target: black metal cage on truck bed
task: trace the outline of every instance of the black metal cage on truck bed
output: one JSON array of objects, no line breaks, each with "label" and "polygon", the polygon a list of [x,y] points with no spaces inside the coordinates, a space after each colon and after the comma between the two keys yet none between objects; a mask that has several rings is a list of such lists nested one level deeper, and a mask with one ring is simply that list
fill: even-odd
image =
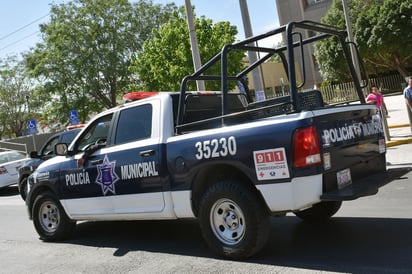
[{"label": "black metal cage on truck bed", "polygon": [[[222,50],[193,74],[187,76],[182,80],[176,124],[176,133],[181,133],[188,130],[194,126],[198,128],[211,122],[218,123],[222,126],[232,122],[236,123],[266,116],[270,116],[323,107],[323,101],[321,93],[317,90],[311,90],[307,92],[301,92],[300,90],[306,81],[305,59],[303,54],[304,46],[324,39],[337,38],[343,49],[344,58],[347,62],[349,72],[353,80],[358,102],[365,103],[363,92],[350,52],[350,43],[346,41],[347,32],[335,27],[311,21],[293,22],[263,34],[252,37],[236,43],[225,45]],[[274,56],[278,56],[283,64],[289,83],[288,95],[259,102],[255,102],[246,80],[249,73]],[[210,81],[220,81],[221,90],[219,94],[213,94],[220,99],[219,114],[214,110],[215,115],[209,115],[204,119],[184,119],[188,116],[186,111],[193,108],[188,105],[188,82],[197,80]],[[255,52],[260,55],[255,62],[249,64],[241,71],[234,75],[228,75],[228,56],[231,51]],[[247,103],[243,109],[232,109],[230,99],[234,98],[229,91],[228,81],[235,81],[244,87],[244,93]],[[281,34],[285,43],[270,48],[257,45],[264,39],[273,38]],[[295,50],[300,50],[302,83],[297,83],[297,73],[295,65],[296,61]],[[220,64],[221,70],[220,75],[207,75],[208,71],[213,65]],[[209,97],[212,94],[204,94]]]}]

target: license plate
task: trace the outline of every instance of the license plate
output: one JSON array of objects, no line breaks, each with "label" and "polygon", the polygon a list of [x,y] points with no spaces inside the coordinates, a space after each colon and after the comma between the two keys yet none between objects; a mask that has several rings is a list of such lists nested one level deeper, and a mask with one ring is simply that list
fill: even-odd
[{"label": "license plate", "polygon": [[351,184],[352,182],[351,176],[350,169],[345,169],[338,172],[337,173],[337,181],[338,189],[340,189],[346,186]]}]

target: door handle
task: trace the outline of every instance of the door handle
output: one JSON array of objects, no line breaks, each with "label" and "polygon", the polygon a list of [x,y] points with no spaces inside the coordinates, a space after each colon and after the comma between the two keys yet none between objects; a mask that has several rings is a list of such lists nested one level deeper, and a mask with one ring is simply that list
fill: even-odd
[{"label": "door handle", "polygon": [[94,160],[90,162],[92,163],[90,164],[95,165],[103,163],[103,159],[97,159],[99,160]]},{"label": "door handle", "polygon": [[155,154],[155,150],[151,149],[149,150],[141,151],[139,152],[140,156],[147,157]]}]

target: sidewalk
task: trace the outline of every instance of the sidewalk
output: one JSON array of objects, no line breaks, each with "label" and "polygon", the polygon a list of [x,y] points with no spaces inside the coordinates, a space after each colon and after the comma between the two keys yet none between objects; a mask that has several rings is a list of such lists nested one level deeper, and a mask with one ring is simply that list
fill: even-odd
[{"label": "sidewalk", "polygon": [[387,147],[395,146],[403,144],[412,143],[412,132],[408,115],[403,94],[395,95],[385,96],[384,100],[387,108],[389,117],[387,119],[388,126],[389,130],[390,140],[387,141]]}]

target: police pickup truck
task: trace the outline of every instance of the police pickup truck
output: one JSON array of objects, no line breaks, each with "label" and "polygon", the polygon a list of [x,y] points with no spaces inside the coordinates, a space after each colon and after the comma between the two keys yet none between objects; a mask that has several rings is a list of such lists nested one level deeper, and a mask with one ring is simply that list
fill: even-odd
[{"label": "police pickup truck", "polygon": [[[55,146],[57,156],[41,164],[29,178],[30,189],[26,201],[29,214],[41,239],[45,241],[59,241],[69,236],[78,220],[136,220],[197,218],[205,241],[214,252],[226,258],[243,259],[255,254],[265,245],[271,229],[270,216],[292,213],[305,220],[325,220],[334,215],[339,209],[343,201],[376,194],[379,187],[405,174],[409,169],[387,169],[385,157],[386,149],[383,131],[375,106],[366,104],[360,82],[351,59],[345,31],[313,22],[304,21],[290,23],[267,33],[225,46],[220,53],[193,74],[183,78],[180,92],[136,93],[137,97],[143,98],[100,113],[83,129],[70,145],[60,144]],[[337,39],[341,44],[341,50],[348,67],[348,74],[353,80],[353,86],[337,93],[345,100],[325,100],[320,90],[305,88],[308,45],[324,39]],[[282,61],[287,79],[284,89],[265,96],[257,91],[253,93],[248,87],[248,78],[254,69],[273,57]],[[259,58],[239,72],[229,72],[230,54],[234,51],[260,52]],[[189,83],[200,80],[220,82],[221,90],[217,92],[188,92]],[[282,34],[286,43],[271,48],[257,46],[256,42]],[[209,69],[221,65],[220,75],[208,74]]]}]

